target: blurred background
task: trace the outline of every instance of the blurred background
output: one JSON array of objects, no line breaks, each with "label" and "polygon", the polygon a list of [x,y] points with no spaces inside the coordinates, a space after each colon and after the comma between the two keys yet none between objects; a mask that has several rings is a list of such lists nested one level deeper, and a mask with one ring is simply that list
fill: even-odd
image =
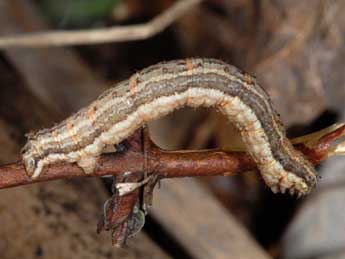
[{"label": "blurred background", "polygon": [[[255,76],[270,95],[291,137],[313,132],[345,119],[345,14],[345,0],[206,0],[200,2],[196,1],[165,29],[149,38],[140,40],[78,46],[29,48],[3,47],[0,51],[0,162],[6,163],[18,160],[20,147],[25,143],[24,133],[53,125],[90,102],[106,89],[141,69],[160,61],[191,57],[209,57],[221,59]],[[315,191],[306,198],[298,199],[286,195],[274,194],[265,186],[257,173],[251,172],[233,177],[219,177],[192,179],[164,180],[160,188],[155,191],[153,205],[143,231],[128,243],[127,249],[112,248],[109,233],[96,234],[95,229],[104,202],[110,194],[109,184],[100,179],[85,179],[44,183],[0,191],[0,255],[4,259],[25,258],[235,258],[327,259],[345,258],[345,160],[332,158],[317,168],[322,177]],[[3,37],[28,33],[61,30],[95,29],[146,23],[174,6],[179,1],[169,0],[0,0],[0,42]],[[241,145],[239,135],[222,115],[211,109],[182,109],[149,125],[151,137],[160,147],[168,149],[236,148]]]}]

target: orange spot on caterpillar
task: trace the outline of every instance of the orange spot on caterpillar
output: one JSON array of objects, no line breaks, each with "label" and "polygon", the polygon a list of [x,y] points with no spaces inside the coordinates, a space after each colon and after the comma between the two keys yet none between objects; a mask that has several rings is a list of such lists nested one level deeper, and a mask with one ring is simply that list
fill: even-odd
[{"label": "orange spot on caterpillar", "polygon": [[91,125],[93,125],[93,124],[95,120],[95,115],[96,109],[93,105],[87,112],[87,116],[89,120]]},{"label": "orange spot on caterpillar", "polygon": [[55,131],[52,131],[52,135],[54,139],[55,142],[59,142],[58,136],[60,135]]},{"label": "orange spot on caterpillar", "polygon": [[194,67],[193,68],[193,63],[191,59],[186,59],[186,66],[188,73],[188,74],[192,75]]},{"label": "orange spot on caterpillar", "polygon": [[135,95],[137,92],[138,78],[138,74],[133,75],[130,79],[129,82],[130,93],[133,95]]},{"label": "orange spot on caterpillar", "polygon": [[229,102],[222,100],[221,103],[220,101],[218,105],[219,109],[225,109],[223,108],[229,104]]},{"label": "orange spot on caterpillar", "polygon": [[251,85],[249,84],[253,84],[253,81],[252,76],[246,73],[244,75],[244,80],[247,84]]},{"label": "orange spot on caterpillar", "polygon": [[248,134],[249,133],[257,132],[256,121],[247,121],[245,127],[244,131],[245,130]]},{"label": "orange spot on caterpillar", "polygon": [[66,126],[69,134],[70,136],[70,137],[76,146],[77,145],[78,145],[79,140],[77,135],[74,132],[74,126],[73,122],[69,121]]},{"label": "orange spot on caterpillar", "polygon": [[71,131],[73,128],[73,123],[70,121],[66,123],[68,124],[66,125],[68,130]]},{"label": "orange spot on caterpillar", "polygon": [[273,166],[275,166],[276,161],[274,160],[266,159],[262,159],[266,156],[262,156],[261,162],[260,160],[257,160],[256,163],[257,163],[267,171],[270,171]]}]

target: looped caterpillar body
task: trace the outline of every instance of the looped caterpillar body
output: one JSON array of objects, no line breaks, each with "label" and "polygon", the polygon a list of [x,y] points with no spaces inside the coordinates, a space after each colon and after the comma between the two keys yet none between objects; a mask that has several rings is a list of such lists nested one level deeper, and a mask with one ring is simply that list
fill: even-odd
[{"label": "looped caterpillar body", "polygon": [[308,160],[292,146],[266,92],[260,86],[254,78],[234,67],[216,59],[196,59],[191,59],[162,62],[142,70],[125,81],[118,83],[115,87],[108,90],[92,103],[53,128],[42,130],[31,136],[23,149],[23,160],[28,174],[34,178],[39,176],[45,166],[59,161],[76,162],[87,173],[93,172],[98,158],[106,145],[117,144],[129,136],[146,122],[156,119],[184,106],[199,107],[214,107],[221,111],[238,129],[249,153],[256,162],[267,185],[275,192],[284,192],[288,189],[291,194],[303,195],[309,192],[316,182],[316,173],[314,168]]}]

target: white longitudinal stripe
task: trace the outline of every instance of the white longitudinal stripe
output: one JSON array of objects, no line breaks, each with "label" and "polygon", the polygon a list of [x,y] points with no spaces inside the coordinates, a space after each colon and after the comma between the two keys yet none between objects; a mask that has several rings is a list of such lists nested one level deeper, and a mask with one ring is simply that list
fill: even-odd
[{"label": "white longitudinal stripe", "polygon": [[[285,171],[283,167],[273,156],[267,136],[254,112],[237,97],[226,96],[220,91],[212,89],[190,88],[187,91],[169,96],[158,98],[151,102],[138,107],[136,111],[128,115],[127,119],[115,124],[109,131],[104,132],[89,145],[82,150],[76,151],[66,154],[51,154],[39,161],[33,177],[39,176],[44,165],[62,160],[66,160],[72,162],[77,162],[81,159],[86,159],[100,155],[105,145],[117,143],[127,137],[146,121],[156,119],[167,114],[184,105],[195,107],[204,106],[219,106],[221,111],[227,115],[230,121],[243,128],[241,132],[243,140],[249,152],[257,163],[260,170],[267,185],[271,187],[273,191],[279,190],[283,192],[289,188],[295,189],[300,193],[305,193],[309,189],[303,179],[290,172]],[[247,124],[251,127],[246,129]]]},{"label": "white longitudinal stripe", "polygon": [[237,97],[234,97],[232,103],[224,106],[225,111],[224,113],[235,117],[230,119],[231,121],[240,123],[243,130],[241,131],[242,139],[246,146],[248,151],[256,162],[264,179],[268,186],[275,192],[280,191],[284,193],[288,188],[293,193],[297,189],[301,193],[305,193],[308,191],[308,187],[303,179],[290,172],[286,171],[283,167],[273,156],[268,140],[268,138],[260,122],[253,111],[247,106]]},{"label": "white longitudinal stripe", "polygon": [[[268,108],[270,108],[268,101],[266,96],[262,96],[255,88],[249,85],[245,82],[240,80],[236,77],[224,71],[217,69],[200,68],[196,68],[193,70],[193,74],[201,74],[199,75],[214,73],[221,76],[225,77],[231,81],[239,83],[244,86],[252,92],[262,100],[264,100]],[[191,75],[189,71],[185,71],[178,74],[167,74],[154,77],[139,83],[137,86],[137,91],[141,91],[141,90],[146,88],[147,85],[156,82],[163,82],[167,80],[171,80],[183,76],[189,76]],[[130,100],[130,92],[120,98],[111,98],[101,106],[99,108],[95,113],[95,118],[101,115],[112,107],[116,107],[116,103],[124,99]],[[87,119],[82,121],[79,121],[75,124],[73,129],[76,135],[78,135],[79,131],[85,127],[90,127],[90,123]],[[70,143],[68,142],[63,143],[67,139],[71,138],[70,132],[66,131],[66,132],[58,135],[56,139],[61,143],[61,148],[63,148]],[[53,137],[49,138],[47,137],[41,140],[41,145],[43,146],[55,140]]]}]

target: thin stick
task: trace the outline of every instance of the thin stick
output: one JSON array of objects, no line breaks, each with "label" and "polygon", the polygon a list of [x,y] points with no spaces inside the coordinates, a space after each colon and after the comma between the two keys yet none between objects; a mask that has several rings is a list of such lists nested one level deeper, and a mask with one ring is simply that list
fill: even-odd
[{"label": "thin stick", "polygon": [[141,40],[146,39],[162,31],[184,14],[192,7],[200,3],[203,0],[181,0],[176,2],[173,6],[169,8],[164,12],[145,24],[124,26],[117,26],[106,28],[86,30],[60,31],[52,31],[37,33],[30,33],[22,35],[8,36],[0,37],[0,48],[23,47],[41,47],[56,46],[79,45],[85,45],[101,43],[114,42]]},{"label": "thin stick", "polygon": [[[227,152],[219,150],[179,151],[165,151],[160,149],[152,143],[148,136],[143,137],[145,138],[138,137],[138,132],[128,139],[129,149],[123,153],[118,153],[104,154],[100,157],[96,171],[90,175],[86,175],[77,165],[68,163],[57,164],[49,166],[46,172],[36,179],[29,178],[25,171],[24,166],[20,163],[0,166],[0,189],[29,184],[60,179],[67,179],[79,177],[97,177],[109,175],[118,176],[128,172],[141,172],[148,169],[147,175],[154,174],[159,178],[193,177],[200,176],[232,175],[250,170],[256,170],[256,164],[246,152]],[[314,165],[318,164],[324,159],[329,158],[328,153],[334,151],[334,143],[345,135],[345,124],[341,124],[336,127],[331,127],[322,135],[318,134],[314,135],[318,139],[311,148],[303,142],[298,141],[295,147],[304,153],[304,154]],[[306,143],[310,141],[309,137],[305,136]],[[340,152],[332,155],[343,155]]]}]

